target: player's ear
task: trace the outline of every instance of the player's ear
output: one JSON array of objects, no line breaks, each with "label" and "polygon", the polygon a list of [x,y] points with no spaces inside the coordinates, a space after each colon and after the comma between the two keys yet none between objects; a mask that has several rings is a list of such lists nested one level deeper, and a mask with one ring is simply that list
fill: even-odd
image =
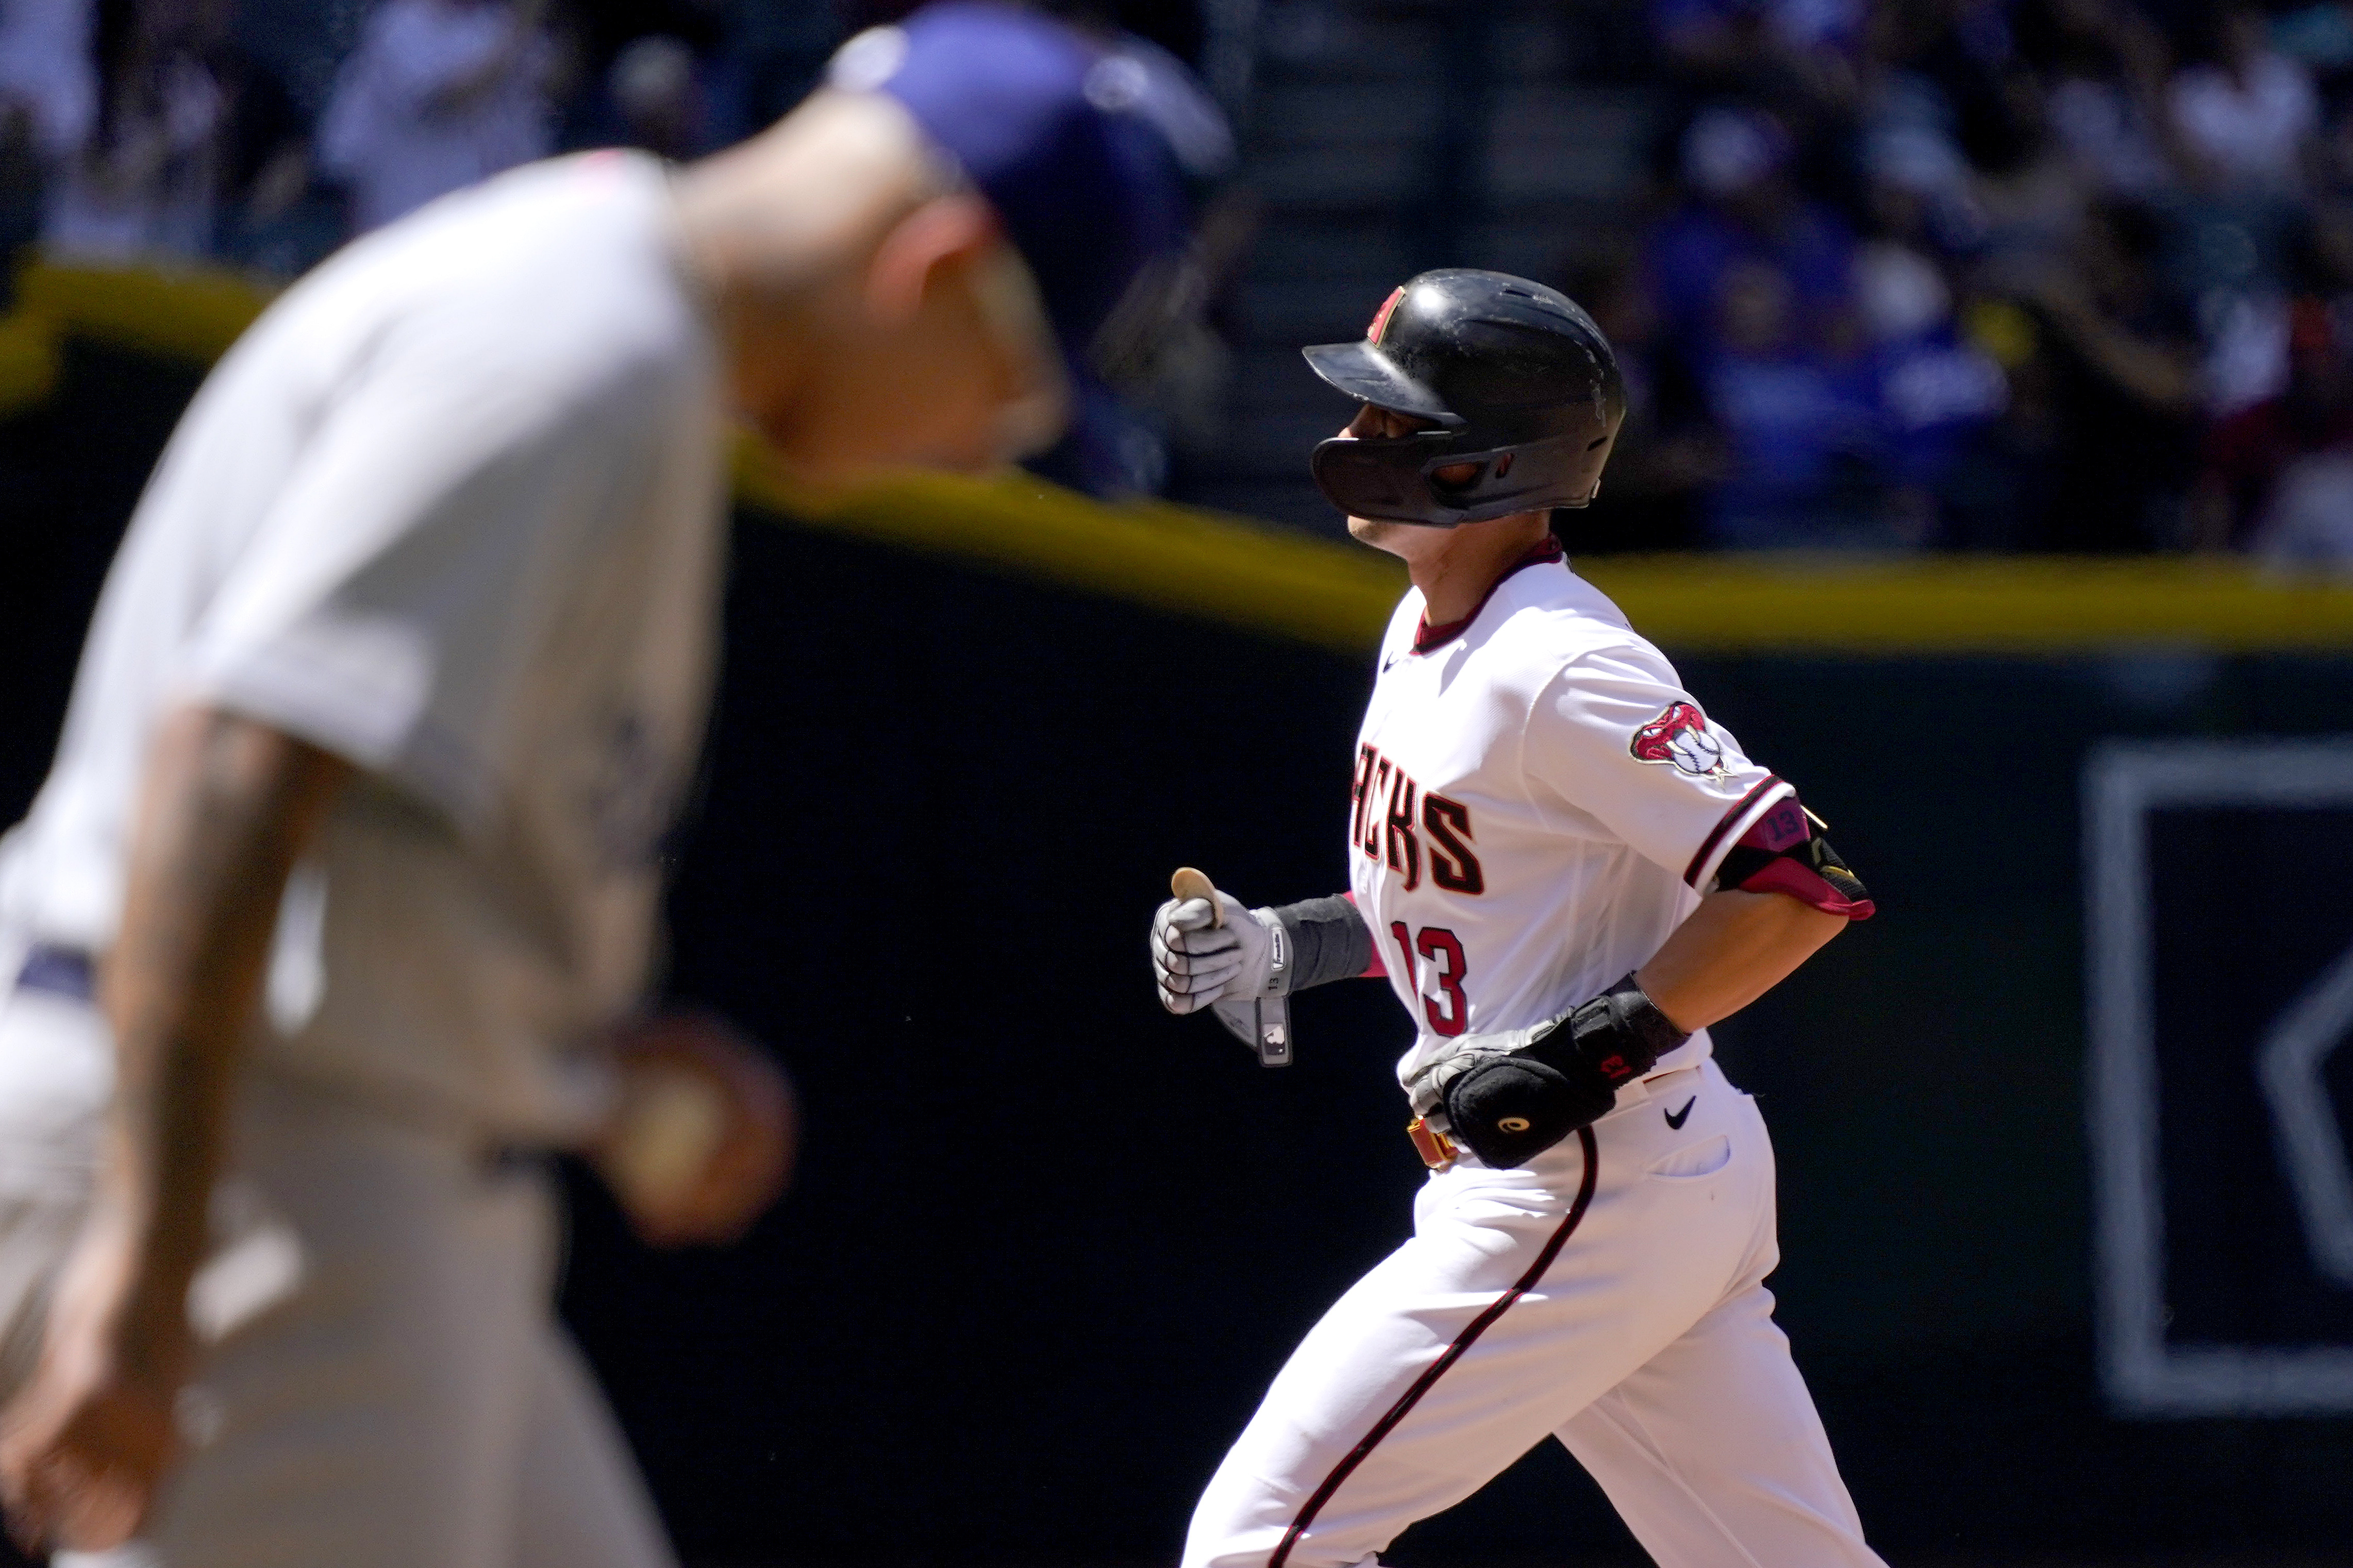
[{"label": "player's ear", "polygon": [[998,242],[1001,233],[994,210],[979,196],[960,193],[930,198],[903,217],[886,234],[869,268],[866,290],[868,306],[880,321],[897,327],[913,320],[938,279],[969,266]]}]

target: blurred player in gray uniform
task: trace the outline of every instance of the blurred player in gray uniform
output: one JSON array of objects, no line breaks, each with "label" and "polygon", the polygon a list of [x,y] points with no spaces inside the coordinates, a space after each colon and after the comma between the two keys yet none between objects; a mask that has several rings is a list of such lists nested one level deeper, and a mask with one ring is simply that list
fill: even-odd
[{"label": "blurred player in gray uniform", "polygon": [[888,464],[985,468],[1050,440],[1063,417],[1065,367],[1176,239],[1182,211],[1162,147],[1102,89],[1093,50],[1060,26],[1008,7],[942,5],[847,46],[827,89],[764,137],[679,174],[637,153],[598,153],[521,169],[355,243],[275,304],[206,384],[160,463],[100,599],[51,777],[0,859],[0,1327],[16,1393],[0,1436],[0,1479],[17,1531],[67,1548],[58,1562],[223,1568],[655,1568],[671,1559],[610,1420],[551,1313],[556,1217],[535,1151],[575,1146],[615,1163],[634,1087],[661,1071],[702,1083],[718,1125],[681,1180],[619,1182],[640,1229],[658,1240],[724,1240],[757,1216],[780,1180],[783,1097],[770,1069],[717,1029],[628,1024],[654,952],[660,839],[699,752],[717,642],[730,407],[755,423],[803,479],[825,484]]}]

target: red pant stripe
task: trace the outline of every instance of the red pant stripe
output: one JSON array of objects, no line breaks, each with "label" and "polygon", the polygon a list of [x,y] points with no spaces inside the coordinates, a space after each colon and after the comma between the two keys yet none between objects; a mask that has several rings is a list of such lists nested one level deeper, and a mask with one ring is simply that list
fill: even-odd
[{"label": "red pant stripe", "polygon": [[1435,1383],[1510,1307],[1538,1282],[1581,1221],[1595,1193],[1598,1166],[1596,1138],[1589,1125],[1577,1131],[1585,1162],[1580,1186],[1565,1218],[1524,1275],[1465,1328],[1430,1366],[1425,1369],[1350,1452],[1343,1458],[1306,1501],[1268,1562],[1268,1568],[1283,1568],[1295,1545],[1338,1489],[1388,1434],[1398,1426]]}]

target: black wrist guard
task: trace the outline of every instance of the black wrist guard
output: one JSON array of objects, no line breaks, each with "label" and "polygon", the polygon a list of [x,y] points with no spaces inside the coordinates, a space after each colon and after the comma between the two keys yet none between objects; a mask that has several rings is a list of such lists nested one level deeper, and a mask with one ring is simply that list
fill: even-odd
[{"label": "black wrist guard", "polygon": [[1373,954],[1372,931],[1353,902],[1342,895],[1274,907],[1271,911],[1283,927],[1294,956],[1284,994],[1364,974],[1370,966]]},{"label": "black wrist guard", "polygon": [[1683,1045],[1691,1037],[1672,1025],[1642,989],[1630,972],[1610,987],[1570,1012],[1564,1026],[1531,1046],[1531,1051],[1553,1056],[1564,1050],[1587,1067],[1612,1090],[1649,1072],[1660,1058]]},{"label": "black wrist guard", "polygon": [[1689,1038],[1661,1013],[1630,974],[1580,1005],[1519,1050],[1493,1054],[1452,1079],[1442,1092],[1451,1135],[1492,1168],[1514,1168],[1612,1110],[1617,1089],[1648,1072],[1660,1058]]}]

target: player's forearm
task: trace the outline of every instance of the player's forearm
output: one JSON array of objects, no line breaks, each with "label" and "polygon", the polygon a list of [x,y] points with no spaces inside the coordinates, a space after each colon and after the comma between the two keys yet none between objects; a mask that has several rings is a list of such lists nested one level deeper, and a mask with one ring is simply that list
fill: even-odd
[{"label": "player's forearm", "polygon": [[164,720],[153,750],[129,859],[121,929],[104,967],[103,1005],[116,1041],[117,1077],[103,1180],[107,1220],[122,1228],[125,1320],[176,1321],[185,1311],[185,1291],[206,1246],[209,1198],[225,1144],[227,1113],[246,1029],[258,1002],[283,886],[349,771],[340,760],[251,721],[209,709],[191,707]]},{"label": "player's forearm", "polygon": [[1704,1028],[1749,1005],[1793,972],[1849,923],[1846,916],[1830,913],[1781,893],[1723,889],[1709,894],[1636,976],[1657,1008],[1684,1032]]}]

